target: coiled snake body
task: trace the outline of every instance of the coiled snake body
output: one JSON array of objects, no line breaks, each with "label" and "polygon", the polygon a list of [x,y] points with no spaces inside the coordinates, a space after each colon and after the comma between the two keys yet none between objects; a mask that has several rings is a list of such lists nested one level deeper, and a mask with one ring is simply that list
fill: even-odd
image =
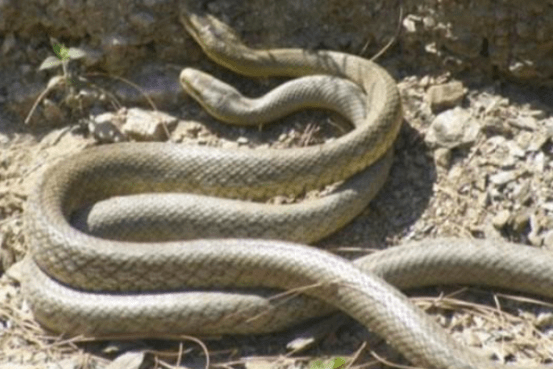
[{"label": "coiled snake body", "polygon": [[[327,51],[314,52],[294,49],[258,51],[245,47],[228,28],[212,17],[187,13],[182,18],[184,25],[211,58],[237,72],[251,76],[327,74],[347,79],[359,87],[337,84],[327,77],[316,83],[323,91],[306,104],[312,107],[334,98],[333,88],[344,88],[354,95],[331,106],[355,122],[356,129],[340,138],[319,146],[287,150],[230,150],[151,143],[128,143],[88,149],[48,169],[33,192],[26,211],[27,233],[32,254],[23,288],[36,317],[45,326],[58,332],[99,337],[118,335],[159,337],[170,334],[259,333],[283,328],[314,314],[325,314],[332,307],[341,309],[381,336],[413,363],[432,368],[472,368],[497,367],[465,349],[381,277],[401,288],[438,283],[481,283],[552,296],[552,261],[542,250],[484,241],[439,240],[395,248],[352,263],[307,246],[260,238],[278,238],[291,241],[312,242],[338,229],[360,212],[382,184],[391,162],[391,145],[399,129],[402,115],[399,95],[393,79],[374,63],[352,55]],[[154,201],[142,194],[123,218],[138,216],[139,229],[158,215],[141,216],[151,210],[164,212],[171,219],[160,222],[168,228],[158,232],[171,241],[145,242],[143,236],[123,235],[125,241],[97,238],[73,228],[68,221],[75,210],[111,197],[148,192],[160,193],[182,191],[230,197],[262,198],[275,193],[294,194],[351,177],[335,193],[312,203],[280,207],[229,200],[200,199],[197,195],[159,194]],[[216,219],[216,226],[204,226],[204,220],[189,219],[191,227],[203,229],[211,237],[230,235],[235,239],[175,241],[183,233],[178,229],[182,215],[177,201],[188,202],[191,212]],[[284,304],[266,297],[269,292],[252,293],[237,289],[257,288],[300,289],[307,297],[297,297]],[[185,69],[181,83],[194,98],[202,98],[204,77]],[[126,203],[126,198],[115,198],[116,206]],[[243,234],[261,239],[240,239]],[[212,211],[224,209],[214,217]]]}]

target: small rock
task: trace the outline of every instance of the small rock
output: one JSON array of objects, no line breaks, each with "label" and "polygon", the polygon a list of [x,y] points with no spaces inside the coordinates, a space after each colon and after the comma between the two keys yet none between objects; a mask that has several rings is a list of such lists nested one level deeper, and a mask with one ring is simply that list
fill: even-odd
[{"label": "small rock", "polygon": [[450,150],[446,148],[437,148],[434,152],[434,157],[436,165],[437,165],[444,168],[448,168],[450,164],[451,156],[451,150]]},{"label": "small rock", "polygon": [[105,367],[105,369],[137,369],[142,366],[144,360],[145,354],[143,351],[130,351],[124,353],[119,356]]},{"label": "small rock", "polygon": [[249,141],[247,137],[242,136],[238,138],[237,141],[238,144],[243,145],[247,144]]},{"label": "small rock", "polygon": [[167,139],[168,127],[173,126],[177,123],[177,118],[174,117],[168,114],[157,111],[150,111],[137,108],[132,108],[127,111],[125,123],[122,128],[122,132],[126,135],[140,141],[162,141]]},{"label": "small rock", "polygon": [[180,120],[176,125],[176,126],[172,132],[172,140],[176,142],[181,142],[185,139],[194,139],[198,138],[201,132],[206,129],[203,125],[196,121],[188,121]]},{"label": "small rock", "polygon": [[[26,265],[24,260],[20,260],[22,261],[15,262],[9,266],[5,265],[3,265],[5,272],[6,275],[12,279],[20,283],[23,279],[24,281],[25,269],[25,265]],[[1,250],[4,251],[4,249]]]},{"label": "small rock", "polygon": [[434,28],[436,24],[436,20],[433,17],[429,16],[425,16],[423,19],[423,23],[426,29],[432,29]]},{"label": "small rock", "polygon": [[516,203],[521,204],[525,203],[529,198],[530,196],[530,187],[531,189],[530,181],[526,180],[519,184],[514,188],[513,193],[513,197]]},{"label": "small rock", "polygon": [[511,63],[508,67],[509,71],[516,77],[520,79],[529,79],[535,77],[537,74],[536,68],[533,62],[529,60],[525,60],[523,61],[516,61]]},{"label": "small rock", "polygon": [[483,113],[485,115],[489,115],[494,112],[498,111],[499,108],[505,108],[509,106],[509,99],[505,98],[493,97],[491,95],[491,100],[485,108],[485,109]]},{"label": "small rock", "polygon": [[419,82],[420,87],[425,88],[430,84],[430,77],[431,76],[427,75],[422,78],[421,79]]},{"label": "small rock", "polygon": [[476,176],[478,177],[474,179],[474,187],[478,190],[482,192],[484,192],[486,189],[486,180],[484,176]]},{"label": "small rock", "polygon": [[436,42],[430,42],[432,43],[427,43],[424,47],[425,51],[428,53],[433,54],[437,54],[438,52]]},{"label": "small rock", "polygon": [[489,204],[490,206],[490,196],[489,192],[483,192],[478,195],[477,204],[481,207],[486,208]]},{"label": "small rock", "polygon": [[539,120],[545,118],[546,114],[545,111],[536,109],[538,110],[529,110],[525,112],[525,115],[528,116],[532,117]]},{"label": "small rock", "polygon": [[512,156],[506,156],[497,164],[503,169],[513,169],[516,164],[517,160]]},{"label": "small rock", "polygon": [[509,137],[512,133],[509,126],[505,122],[505,120],[499,117],[493,116],[488,116],[484,118],[483,123],[482,131],[488,136],[492,136],[499,135]]},{"label": "small rock", "polygon": [[486,223],[482,230],[483,233],[486,239],[496,239],[501,240],[503,239],[502,234],[494,225],[490,223]]},{"label": "small rock", "polygon": [[498,187],[493,186],[489,186],[487,189],[488,197],[490,202],[498,201],[503,198],[503,196],[497,188]]},{"label": "small rock", "polygon": [[507,147],[511,156],[519,158],[524,158],[525,156],[525,151],[514,141],[507,141],[506,144]]},{"label": "small rock", "polygon": [[489,178],[490,182],[496,185],[497,186],[501,186],[510,182],[518,178],[518,173],[514,171],[504,171],[490,176]]},{"label": "small rock", "polygon": [[446,109],[451,108],[461,103],[461,102],[467,91],[464,87],[462,83],[458,81],[454,81],[449,83],[444,84],[430,87],[427,92],[427,100],[431,107],[432,111],[437,111]]},{"label": "small rock", "polygon": [[227,149],[235,149],[239,147],[239,144],[235,141],[221,139],[220,142],[220,147]]},{"label": "small rock", "polygon": [[[497,150],[499,146],[503,144],[506,140],[503,136],[499,135],[495,135],[486,140],[484,144],[480,147],[480,150],[483,154],[484,158],[487,158]],[[489,161],[487,160],[485,159],[485,161]]]},{"label": "small rock", "polygon": [[448,175],[448,179],[453,183],[459,183],[459,182],[463,177],[465,173],[465,168],[459,165],[457,165],[449,171]]},{"label": "small rock", "polygon": [[527,209],[522,209],[512,218],[512,222],[511,222],[513,230],[519,233],[522,232],[529,223],[529,213]]},{"label": "small rock", "polygon": [[476,140],[480,130],[478,122],[466,111],[460,108],[456,108],[439,114],[433,121],[425,137],[426,143],[433,147],[442,147],[450,149],[458,147],[467,146],[473,144]]},{"label": "small rock", "polygon": [[540,204],[540,207],[550,212],[553,212],[553,203],[551,202],[545,202]]},{"label": "small rock", "polygon": [[543,239],[539,234],[539,233],[541,229],[538,218],[534,214],[530,214],[529,219],[530,231],[527,237],[530,243],[534,246],[538,247],[542,246],[543,240]]},{"label": "small rock", "polygon": [[64,359],[55,363],[50,363],[49,362],[45,369],[76,369],[80,367],[81,367],[80,361],[78,360],[82,360],[76,355],[74,357],[70,357],[66,359]]},{"label": "small rock", "polygon": [[513,126],[517,128],[533,131],[537,128],[537,121],[535,118],[528,116],[520,116],[516,119],[512,120],[508,120],[508,123]]},{"label": "small rock", "polygon": [[88,130],[98,143],[109,143],[126,141],[127,137],[119,128],[121,117],[117,114],[109,112],[98,115],[88,122]]},{"label": "small rock", "polygon": [[404,19],[402,23],[407,33],[413,33],[417,31],[417,24],[421,22],[421,18],[417,16],[413,15],[409,15],[404,18]]},{"label": "small rock", "polygon": [[505,210],[502,210],[493,217],[492,222],[495,228],[498,229],[502,229],[508,222],[510,218],[510,211],[503,209]]},{"label": "small rock", "polygon": [[539,151],[548,141],[552,141],[553,132],[552,130],[552,126],[549,126],[551,127],[544,132],[539,133],[535,132],[530,138],[528,144],[526,148],[529,151]]},{"label": "small rock", "polygon": [[540,327],[539,328],[551,326],[553,323],[553,314],[549,312],[541,312],[537,317],[534,323],[536,327]]},{"label": "small rock", "polygon": [[532,161],[532,165],[531,166],[534,170],[537,174],[538,173],[542,174],[546,168],[549,160],[551,164],[552,162],[552,158],[548,159],[545,154],[541,151],[538,151]]}]

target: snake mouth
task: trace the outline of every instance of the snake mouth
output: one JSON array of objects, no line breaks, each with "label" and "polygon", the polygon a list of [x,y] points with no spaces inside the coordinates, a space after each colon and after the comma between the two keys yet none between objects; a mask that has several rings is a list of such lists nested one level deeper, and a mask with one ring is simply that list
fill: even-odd
[{"label": "snake mouth", "polygon": [[198,101],[201,97],[201,90],[199,86],[194,81],[198,80],[196,72],[200,72],[196,70],[191,68],[185,68],[181,73],[179,78],[182,86],[185,91],[193,98]]}]

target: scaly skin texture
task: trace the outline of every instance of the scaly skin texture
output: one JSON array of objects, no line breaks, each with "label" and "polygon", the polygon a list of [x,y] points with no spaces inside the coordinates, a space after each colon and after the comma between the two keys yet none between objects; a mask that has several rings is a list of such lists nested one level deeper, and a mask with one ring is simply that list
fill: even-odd
[{"label": "scaly skin texture", "polygon": [[[68,220],[75,210],[114,196],[139,193],[185,191],[213,195],[263,197],[276,193],[292,194],[351,177],[334,195],[318,200],[317,205],[302,204],[279,207],[239,202],[231,216],[215,215],[215,226],[224,234],[276,238],[306,242],[314,241],[339,228],[360,212],[383,183],[391,163],[391,145],[399,129],[402,116],[399,95],[392,78],[374,63],[348,54],[326,51],[313,52],[295,49],[255,51],[241,44],[228,28],[212,17],[187,12],[182,19],[187,29],[212,59],[238,72],[249,75],[286,75],[329,74],[345,78],[358,85],[366,102],[363,117],[352,132],[325,145],[291,150],[230,150],[151,143],[127,143],[89,149],[47,169],[31,196],[26,211],[26,227],[31,253],[23,289],[38,321],[48,328],[68,335],[148,337],[181,334],[254,333],[283,328],[311,315],[324,314],[332,307],[346,312],[386,340],[413,363],[428,368],[501,368],[467,350],[380,276],[404,287],[440,282],[449,283],[482,283],[515,288],[552,297],[552,259],[547,253],[522,246],[473,241],[439,240],[417,245],[375,256],[382,268],[366,260],[353,263],[314,248],[281,241],[242,238],[192,241],[136,242],[96,238],[72,227]],[[246,288],[299,289],[305,296],[284,303],[253,292],[235,291]],[[177,200],[141,200],[147,207],[129,213],[145,211],[166,201],[155,213],[163,212],[168,218],[179,218]],[[198,211],[204,200],[194,197],[189,200],[193,211]],[[242,213],[260,219],[260,223],[248,224]],[[182,80],[185,88],[195,97],[194,89]],[[219,207],[217,203],[207,207],[209,213]],[[208,293],[197,289],[216,289]]]}]

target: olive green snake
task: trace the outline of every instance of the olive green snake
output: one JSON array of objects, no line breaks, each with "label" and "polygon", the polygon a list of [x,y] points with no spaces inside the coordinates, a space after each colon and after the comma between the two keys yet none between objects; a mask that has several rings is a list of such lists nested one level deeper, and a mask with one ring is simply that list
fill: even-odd
[{"label": "olive green snake", "polygon": [[[309,317],[340,309],[385,339],[411,362],[428,368],[487,368],[504,367],[485,360],[450,337],[442,328],[393,287],[406,288],[433,284],[466,283],[504,287],[552,297],[552,259],[544,250],[489,241],[441,239],[393,248],[352,262],[314,248],[290,242],[312,243],[339,229],[362,211],[384,182],[391,163],[392,146],[402,121],[400,96],[392,78],[381,67],[363,58],[339,52],[292,49],[254,50],[243,45],[230,29],[213,17],[191,13],[182,14],[182,23],[211,59],[237,72],[248,76],[280,76],[331,75],[303,81],[299,85],[313,83],[326,92],[316,94],[312,103],[299,103],[313,88],[285,101],[285,105],[297,103],[298,107],[322,107],[340,112],[353,122],[355,129],[341,137],[321,145],[283,150],[236,150],[157,143],[122,143],[87,149],[47,168],[30,197],[26,211],[26,229],[31,252],[22,288],[37,320],[49,329],[65,334],[95,337],[160,337],[184,334],[251,334],[283,329]],[[129,206],[112,236],[100,238],[75,229],[69,222],[76,210],[109,199],[106,206]],[[295,195],[339,181],[346,181],[332,194],[306,203],[274,205],[236,200],[242,198],[262,199],[277,194]],[[220,83],[186,68],[180,78],[186,91],[210,111],[215,103],[223,105],[210,113],[227,120],[225,98],[216,98],[213,103],[202,103],[203,83]],[[299,296],[276,298],[274,289],[303,292]],[[240,106],[248,113],[236,123],[255,124],[247,121],[253,110],[247,102]],[[198,239],[182,242],[184,223]],[[130,235],[125,220],[136,216],[138,224]],[[182,220],[188,211],[205,217]],[[334,96],[355,95],[332,105]],[[275,119],[262,109],[261,118]],[[333,77],[349,80],[334,85]],[[150,222],[162,228],[146,228]],[[84,215],[94,217],[94,209]],[[156,218],[163,211],[164,221]]]}]

